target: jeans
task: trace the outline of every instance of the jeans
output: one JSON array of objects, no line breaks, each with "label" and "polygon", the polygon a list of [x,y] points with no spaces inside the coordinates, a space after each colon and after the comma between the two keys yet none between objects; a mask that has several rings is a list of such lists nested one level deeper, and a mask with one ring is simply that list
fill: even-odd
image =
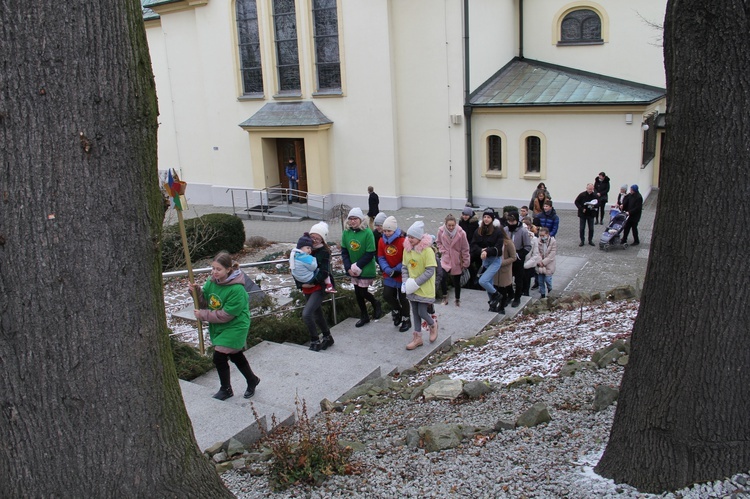
[{"label": "jeans", "polygon": [[482,265],[485,270],[479,279],[479,283],[487,292],[491,296],[495,294],[496,290],[493,284],[494,277],[501,267],[502,261],[502,257],[498,256],[499,257],[488,257],[484,260]]},{"label": "jeans", "polygon": [[306,295],[306,303],[302,313],[302,319],[308,330],[311,341],[317,341],[319,338],[317,331],[316,326],[320,329],[324,336],[331,334],[322,310],[322,303],[326,295],[325,290],[321,289],[310,294]]},{"label": "jeans", "polygon": [[594,218],[586,216],[587,217],[579,217],[579,231],[580,241],[585,242],[584,238],[586,225],[588,225],[588,241],[592,242],[593,238],[594,228]]},{"label": "jeans", "polygon": [[297,199],[297,193],[296,191],[298,190],[299,186],[298,180],[289,179],[289,191],[288,200],[291,201]]},{"label": "jeans", "polygon": [[539,286],[539,290],[542,296],[546,296],[548,292],[552,290],[552,275],[538,274],[537,277],[537,281]]}]

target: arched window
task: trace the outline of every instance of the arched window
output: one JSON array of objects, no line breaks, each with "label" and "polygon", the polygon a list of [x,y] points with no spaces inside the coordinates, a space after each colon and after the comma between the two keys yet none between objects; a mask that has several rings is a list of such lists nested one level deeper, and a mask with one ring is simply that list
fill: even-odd
[{"label": "arched window", "polygon": [[537,136],[533,135],[526,137],[526,174],[537,174],[541,172],[541,139]]},{"label": "arched window", "polygon": [[490,135],[487,139],[487,170],[493,172],[502,172],[502,139],[497,135]]},{"label": "arched window", "polygon": [[559,44],[598,44],[603,43],[602,34],[602,22],[599,16],[595,11],[588,9],[579,9],[566,14],[561,23],[560,36]]},{"label": "arched window", "polygon": [[236,17],[239,49],[241,77],[244,95],[263,94],[263,84],[257,8],[256,0],[236,0]]}]

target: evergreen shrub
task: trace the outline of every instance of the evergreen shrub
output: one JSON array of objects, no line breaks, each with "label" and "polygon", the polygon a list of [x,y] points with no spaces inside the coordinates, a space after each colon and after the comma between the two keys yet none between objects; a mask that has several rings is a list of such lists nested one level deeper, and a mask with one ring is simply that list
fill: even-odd
[{"label": "evergreen shrub", "polygon": [[[191,260],[213,257],[222,250],[233,254],[242,250],[245,240],[244,223],[235,215],[215,213],[192,219],[185,220],[185,228]],[[184,252],[178,223],[165,228],[162,235],[162,270],[167,271],[182,268],[185,264]]]}]

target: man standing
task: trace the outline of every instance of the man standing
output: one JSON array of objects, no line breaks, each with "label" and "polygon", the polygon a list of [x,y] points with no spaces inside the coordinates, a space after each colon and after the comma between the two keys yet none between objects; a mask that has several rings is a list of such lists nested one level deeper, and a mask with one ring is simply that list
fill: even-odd
[{"label": "man standing", "polygon": [[596,178],[594,183],[594,187],[598,202],[597,214],[595,217],[595,223],[603,224],[603,220],[605,213],[608,200],[608,193],[610,189],[610,179],[604,172],[600,172]]},{"label": "man standing", "polygon": [[586,190],[578,195],[575,201],[575,204],[578,210],[579,224],[579,231],[580,241],[579,246],[584,246],[585,242],[584,238],[586,225],[588,225],[588,245],[595,246],[593,242],[594,222],[598,209],[598,203],[596,194],[594,191],[594,185],[590,183],[586,186]]},{"label": "man standing", "polygon": [[623,205],[623,211],[628,214],[628,218],[625,223],[622,242],[626,243],[629,234],[632,228],[634,241],[631,245],[635,246],[640,244],[638,230],[638,225],[642,214],[643,200],[641,193],[640,195],[638,185],[634,184],[630,188],[629,194],[624,198]]},{"label": "man standing", "polygon": [[379,196],[374,192],[374,188],[369,185],[367,189],[369,194],[368,201],[368,211],[367,215],[369,218],[369,225],[371,230],[375,229],[374,228],[374,218],[378,215],[379,211]]},{"label": "man standing", "polygon": [[293,196],[296,197],[299,185],[297,180],[299,179],[298,174],[297,165],[293,156],[288,159],[288,163],[285,168],[285,174],[288,180],[289,189],[288,198],[288,202],[290,205],[293,201]]},{"label": "man standing", "polygon": [[526,274],[524,266],[526,256],[531,250],[532,245],[530,236],[523,224],[518,222],[518,213],[512,212],[507,215],[506,219],[507,223],[506,230],[513,241],[516,249],[517,258],[512,265],[512,274],[515,281],[515,286],[513,300],[510,306],[517,307],[520,305],[520,299],[522,295],[528,295],[529,291],[530,280],[526,280]]}]

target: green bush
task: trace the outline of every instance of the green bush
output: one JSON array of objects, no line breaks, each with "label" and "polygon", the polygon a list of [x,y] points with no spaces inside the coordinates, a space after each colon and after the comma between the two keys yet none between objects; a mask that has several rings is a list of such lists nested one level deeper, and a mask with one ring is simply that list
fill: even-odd
[{"label": "green bush", "polygon": [[170,338],[173,356],[178,378],[188,381],[192,380],[209,371],[214,367],[211,356],[201,356],[197,349],[187,344],[178,341],[173,338]]},{"label": "green bush", "polygon": [[[191,260],[213,257],[222,250],[231,253],[236,253],[243,249],[245,238],[244,224],[241,219],[233,215],[216,213],[192,219],[185,220],[185,228]],[[185,266],[184,252],[178,223],[164,229],[162,236],[162,265],[163,271],[174,270]]]}]

